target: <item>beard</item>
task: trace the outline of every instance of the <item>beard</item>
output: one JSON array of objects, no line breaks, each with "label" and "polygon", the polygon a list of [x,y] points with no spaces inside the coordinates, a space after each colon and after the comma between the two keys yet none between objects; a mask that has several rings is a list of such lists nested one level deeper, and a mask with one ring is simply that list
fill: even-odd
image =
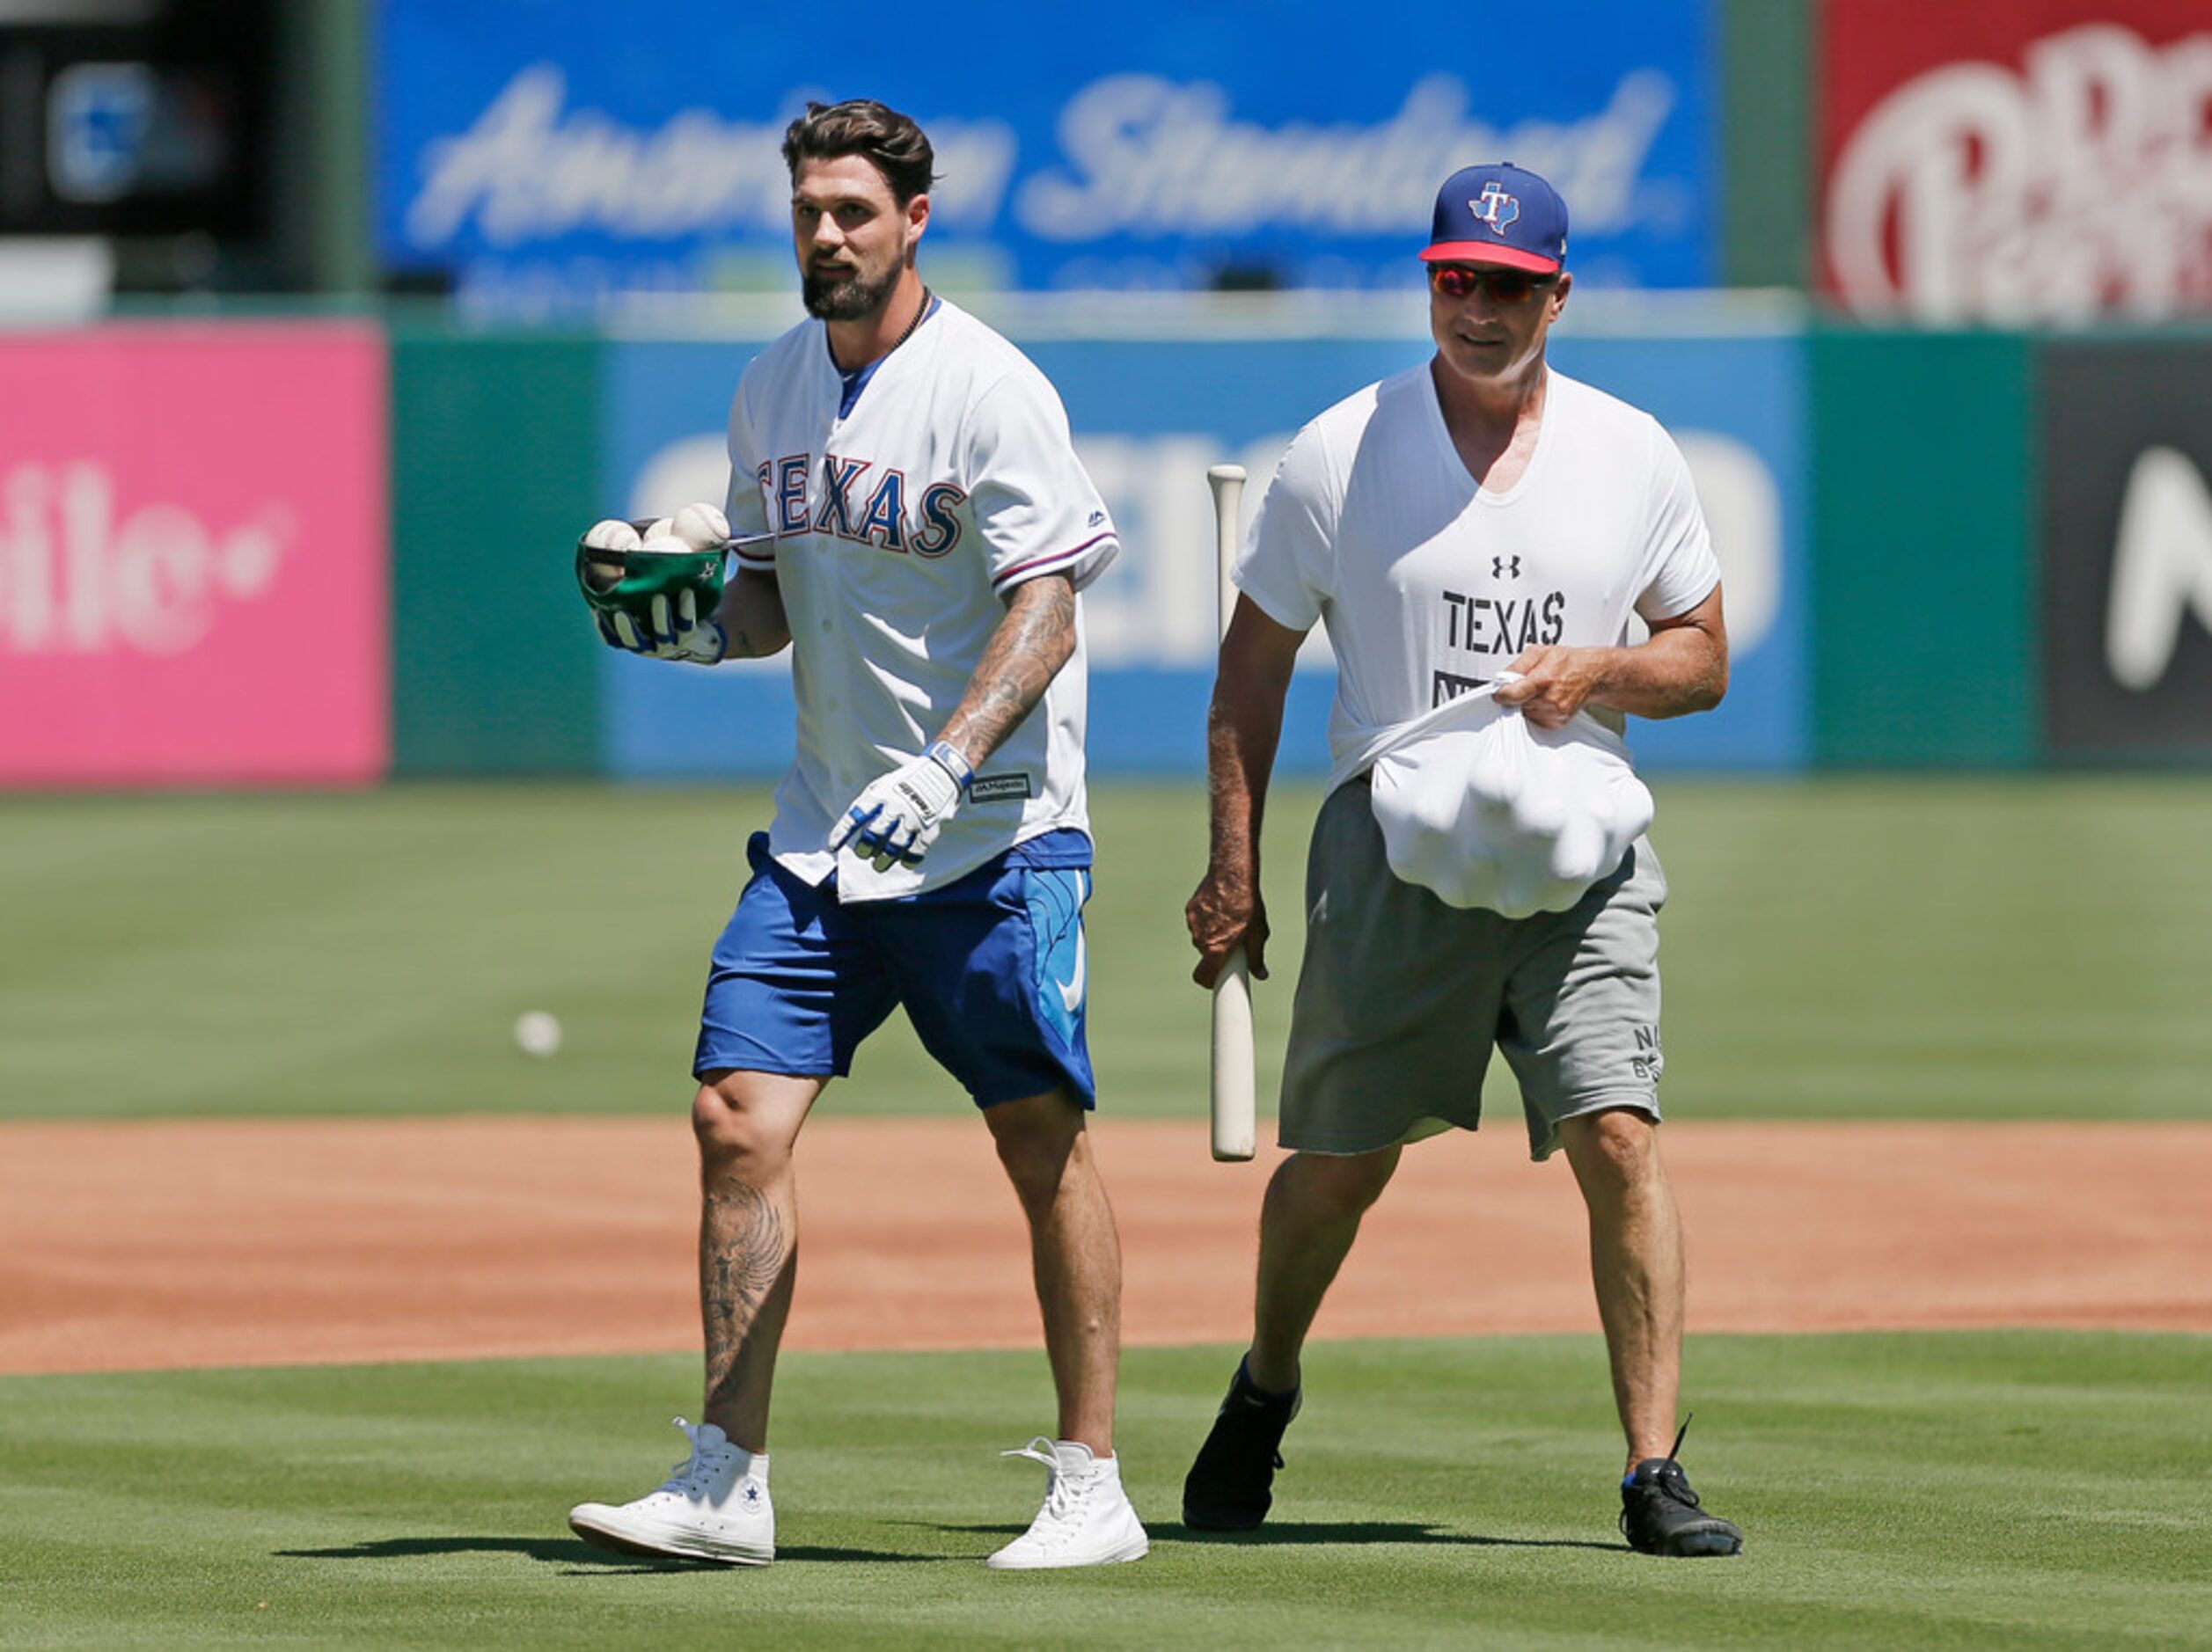
[{"label": "beard", "polygon": [[881,310],[888,302],[902,270],[896,264],[879,279],[871,282],[856,272],[835,277],[820,276],[810,272],[802,274],[802,299],[809,315],[827,321],[851,321],[861,319]]}]

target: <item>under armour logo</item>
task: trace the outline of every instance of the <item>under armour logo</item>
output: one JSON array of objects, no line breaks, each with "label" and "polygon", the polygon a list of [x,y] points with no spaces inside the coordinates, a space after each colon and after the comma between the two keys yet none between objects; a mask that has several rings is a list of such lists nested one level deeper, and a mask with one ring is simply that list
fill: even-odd
[{"label": "under armour logo", "polygon": [[1520,559],[1517,556],[1511,557],[1493,556],[1492,560],[1493,578],[1512,577],[1518,578],[1520,574]]},{"label": "under armour logo", "polygon": [[1494,180],[1487,186],[1481,197],[1469,201],[1469,209],[1477,220],[1488,225],[1494,232],[1501,235],[1519,216],[1518,199],[1505,192],[1500,184]]}]

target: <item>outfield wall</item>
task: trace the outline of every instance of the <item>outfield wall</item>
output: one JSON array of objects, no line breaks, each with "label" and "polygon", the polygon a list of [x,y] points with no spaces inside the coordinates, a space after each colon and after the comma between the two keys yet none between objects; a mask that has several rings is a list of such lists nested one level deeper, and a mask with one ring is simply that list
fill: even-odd
[{"label": "outfield wall", "polygon": [[[721,425],[733,382],[770,327],[714,338],[496,334],[347,322],[136,324],[1,340],[0,495],[0,782],[16,786],[370,783],[388,775],[584,774],[663,780],[773,773],[788,757],[788,670],[775,662],[697,672],[626,658],[597,644],[569,585],[573,536],[597,515],[652,514],[723,492]],[[2212,334],[1902,333],[1784,323],[1720,328],[1679,314],[1636,328],[1593,304],[1554,335],[1558,367],[1652,409],[1681,442],[1712,522],[1726,580],[1737,667],[1729,700],[1711,715],[1636,727],[1635,746],[1650,768],[1771,773],[1822,768],[2200,764],[2212,758]],[[1234,457],[1252,471],[1248,515],[1296,423],[1369,380],[1425,358],[1425,340],[1403,328],[1291,325],[1283,312],[1205,307],[1182,321],[1075,325],[1049,305],[1004,320],[1063,391],[1081,450],[1121,528],[1125,554],[1088,595],[1095,764],[1101,772],[1194,772],[1200,765],[1214,623],[1207,464]],[[1330,672],[1317,644],[1294,689],[1284,767],[1318,771]]]}]

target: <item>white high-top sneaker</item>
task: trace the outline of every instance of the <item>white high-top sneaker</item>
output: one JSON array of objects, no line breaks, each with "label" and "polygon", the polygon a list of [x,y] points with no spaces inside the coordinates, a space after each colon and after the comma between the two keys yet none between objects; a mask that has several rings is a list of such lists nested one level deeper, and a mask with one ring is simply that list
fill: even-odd
[{"label": "white high-top sneaker", "polygon": [[1122,1487],[1118,1458],[1096,1458],[1086,1444],[1066,1441],[1056,1442],[1039,1436],[1026,1448],[1001,1453],[1043,1462],[1050,1471],[1044,1502],[1026,1533],[987,1558],[986,1565],[997,1569],[1038,1569],[1110,1564],[1139,1560],[1148,1552],[1148,1538]]},{"label": "white high-top sneaker", "polygon": [[595,1503],[578,1504],[568,1514],[572,1530],[590,1544],[627,1553],[685,1558],[744,1565],[765,1565],[774,1556],[774,1519],[768,1488],[769,1457],[732,1445],[721,1428],[712,1424],[691,1425],[679,1417],[673,1423],[691,1440],[692,1455],[672,1469],[670,1479],[652,1493],[620,1506]]}]

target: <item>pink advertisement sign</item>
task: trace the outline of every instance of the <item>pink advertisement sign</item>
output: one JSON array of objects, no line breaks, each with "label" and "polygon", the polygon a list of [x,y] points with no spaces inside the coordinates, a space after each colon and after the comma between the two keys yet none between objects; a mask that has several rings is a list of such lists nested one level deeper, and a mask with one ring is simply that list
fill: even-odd
[{"label": "pink advertisement sign", "polygon": [[361,323],[119,325],[83,331],[0,336],[0,785],[363,784],[381,777],[389,763],[386,357],[380,334]]}]

